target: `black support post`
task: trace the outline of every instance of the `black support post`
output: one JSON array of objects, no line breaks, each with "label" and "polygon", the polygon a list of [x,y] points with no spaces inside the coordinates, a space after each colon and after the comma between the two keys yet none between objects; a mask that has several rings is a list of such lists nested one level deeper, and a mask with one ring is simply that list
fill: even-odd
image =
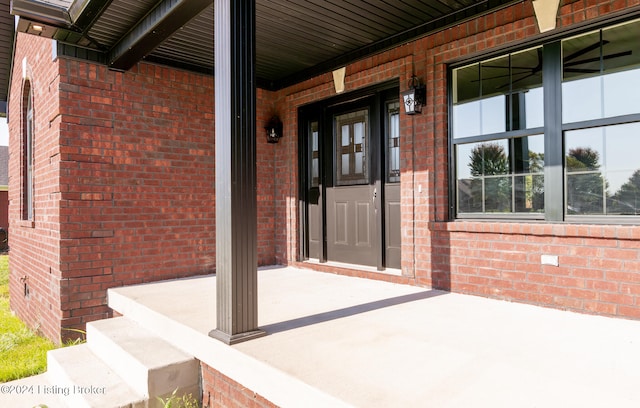
[{"label": "black support post", "polygon": [[216,240],[216,304],[217,326],[209,335],[228,344],[233,344],[263,335],[257,326],[257,231],[256,168],[256,101],[255,78],[255,0],[215,0],[215,132]]}]

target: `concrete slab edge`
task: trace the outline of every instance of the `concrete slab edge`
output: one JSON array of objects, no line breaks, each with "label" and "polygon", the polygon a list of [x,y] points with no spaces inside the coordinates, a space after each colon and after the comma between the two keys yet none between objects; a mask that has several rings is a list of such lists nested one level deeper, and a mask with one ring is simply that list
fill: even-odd
[{"label": "concrete slab edge", "polygon": [[117,289],[109,289],[108,294],[108,303],[111,308],[134,321],[176,347],[192,355],[197,359],[258,394],[274,404],[284,408],[305,406],[309,408],[322,407],[338,408],[352,406],[267,364],[255,359],[196,330],[137,303],[118,293]]}]

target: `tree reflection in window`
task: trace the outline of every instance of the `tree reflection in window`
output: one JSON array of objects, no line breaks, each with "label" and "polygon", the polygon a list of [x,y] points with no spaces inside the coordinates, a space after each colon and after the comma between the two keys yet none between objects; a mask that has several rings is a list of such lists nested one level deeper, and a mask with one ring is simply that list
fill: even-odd
[{"label": "tree reflection in window", "polygon": [[607,183],[604,180],[600,171],[600,156],[598,152],[588,147],[578,147],[569,149],[566,158],[566,166],[568,174],[567,179],[567,212],[570,214],[601,214],[604,210],[604,202],[603,198]]},{"label": "tree reflection in window", "polygon": [[491,212],[511,212],[511,181],[509,177],[488,177],[508,174],[509,169],[507,156],[504,147],[497,143],[484,143],[477,146],[472,149],[470,166],[472,175],[476,177],[483,176],[482,181],[484,184],[484,211]]},{"label": "tree reflection in window", "polygon": [[606,172],[601,164],[600,154],[591,147],[579,147],[569,149],[566,158],[567,180],[567,214],[589,215],[600,214],[636,215],[640,214],[640,169],[633,172],[626,182],[625,182],[611,194],[610,189],[611,185],[605,176]]},{"label": "tree reflection in window", "polygon": [[637,150],[640,146],[640,122],[585,128],[565,132],[565,163],[566,185],[565,190],[567,215],[638,215],[640,211],[640,174],[640,163],[637,158]]},{"label": "tree reflection in window", "polygon": [[544,208],[544,159],[542,134],[528,137],[505,139],[469,144],[461,144],[457,146],[458,174],[458,213],[505,213],[542,212]]},{"label": "tree reflection in window", "polygon": [[609,213],[627,215],[640,215],[640,170],[636,170],[629,179],[613,196],[609,197],[607,207]]},{"label": "tree reflection in window", "polygon": [[599,153],[590,147],[580,147],[570,149],[566,157],[567,179],[567,214],[605,214],[636,215],[640,214],[640,170],[634,171],[627,181],[611,195],[610,190],[610,182],[604,177]]}]

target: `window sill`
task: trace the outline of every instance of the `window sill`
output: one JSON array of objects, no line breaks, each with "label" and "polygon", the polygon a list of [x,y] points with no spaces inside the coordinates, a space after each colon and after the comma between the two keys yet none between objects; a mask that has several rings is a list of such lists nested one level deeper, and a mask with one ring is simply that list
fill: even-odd
[{"label": "window sill", "polygon": [[17,220],[19,221],[15,221],[15,225],[16,225],[21,228],[35,228],[35,221],[31,220]]},{"label": "window sill", "polygon": [[434,231],[504,234],[519,235],[570,237],[583,238],[581,237],[613,239],[627,239],[636,240],[640,239],[640,225],[609,225],[587,224],[556,224],[522,220],[518,222],[497,220],[459,220],[429,222],[429,228]]}]

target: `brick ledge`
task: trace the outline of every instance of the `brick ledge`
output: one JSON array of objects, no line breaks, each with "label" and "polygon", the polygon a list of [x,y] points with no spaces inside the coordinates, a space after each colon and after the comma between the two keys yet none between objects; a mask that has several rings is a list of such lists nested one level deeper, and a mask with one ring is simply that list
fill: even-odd
[{"label": "brick ledge", "polygon": [[545,236],[570,237],[582,237],[629,240],[640,240],[640,226],[634,225],[600,225],[578,224],[552,224],[527,222],[481,221],[477,221],[455,220],[457,221],[434,221],[429,223],[429,229],[433,231],[462,232],[496,234],[528,235]]}]

